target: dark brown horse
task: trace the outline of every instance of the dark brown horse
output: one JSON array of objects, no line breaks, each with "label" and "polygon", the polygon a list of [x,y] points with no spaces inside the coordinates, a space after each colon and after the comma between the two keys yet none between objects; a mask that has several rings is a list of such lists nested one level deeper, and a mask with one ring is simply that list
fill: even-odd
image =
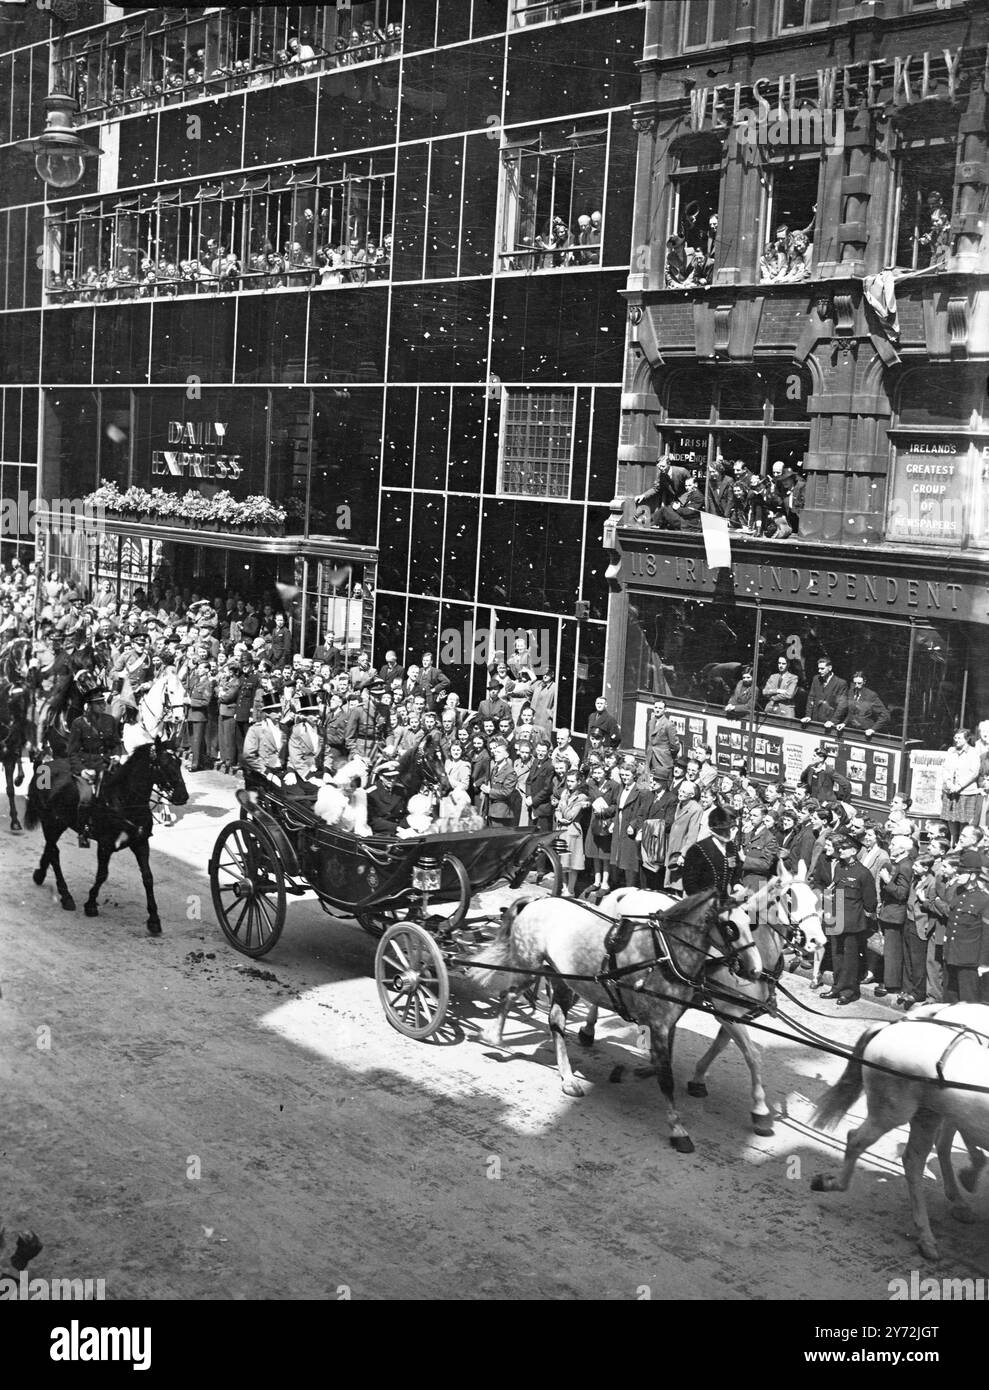
[{"label": "dark brown horse", "polygon": [[[97,842],[98,872],[84,907],[87,916],[98,916],[97,895],[107,877],[110,858],[119,849],[130,848],[138,863],[145,889],[148,913],[147,926],[150,935],[160,935],[161,925],[154,894],[148,843],[153,829],[151,802],[154,789],[158,787],[173,805],[184,805],[188,800],[179,757],[172,747],[157,740],[138,747],[127,761],[107,772],[89,818],[90,833]],[[29,831],[41,823],[46,845],[38,868],[33,875],[35,884],[43,885],[49,866],[53,871],[61,905],[68,912],[77,907],[62,874],[58,841],[65,830],[76,826],[79,807],[79,790],[66,760],[57,759],[39,764],[29,788],[25,821]]]},{"label": "dark brown horse", "polygon": [[0,653],[0,756],[9,806],[11,831],[16,834],[21,832],[21,824],[17,814],[15,792],[24,780],[23,761],[25,753],[30,751],[35,737],[33,718],[34,697],[36,688],[35,669],[31,664],[31,640],[21,637],[7,644]]}]

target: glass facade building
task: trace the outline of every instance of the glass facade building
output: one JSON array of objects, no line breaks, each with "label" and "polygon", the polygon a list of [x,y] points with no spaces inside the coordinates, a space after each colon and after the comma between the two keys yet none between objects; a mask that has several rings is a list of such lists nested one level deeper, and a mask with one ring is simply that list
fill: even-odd
[{"label": "glass facade building", "polygon": [[[83,499],[100,485],[266,497],[286,509],[285,535],[184,530],[155,515],[108,519],[99,536],[49,537],[45,561],[114,583],[122,595],[159,574],[209,592],[293,583],[303,591],[297,617],[306,651],[330,628],[383,653],[440,655],[464,704],[483,696],[484,666],[474,660],[474,634],[532,628],[559,679],[558,721],[583,727],[603,680],[608,593],[602,535],[616,487],[638,139],[630,112],[639,95],[647,5],[597,0],[552,4],[494,0],[380,0],[368,4],[145,11],[79,4],[67,22],[22,12],[0,25],[0,361],[4,362],[0,478],[3,498]],[[102,150],[72,190],[47,189],[12,142],[41,133],[50,83],[76,95],[79,135]],[[4,557],[34,540],[9,524],[1,538]],[[553,233],[556,218],[574,230],[567,243]]]}]

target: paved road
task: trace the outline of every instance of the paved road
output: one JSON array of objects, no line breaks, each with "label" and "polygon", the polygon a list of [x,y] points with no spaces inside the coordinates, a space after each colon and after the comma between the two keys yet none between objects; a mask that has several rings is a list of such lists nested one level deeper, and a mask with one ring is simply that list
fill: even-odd
[{"label": "paved road", "polygon": [[[497,1056],[471,1040],[489,1008],[456,983],[459,1025],[439,1045],[410,1042],[385,1024],[372,978],[374,942],[355,925],[331,925],[313,901],[290,903],[287,930],[273,955],[256,965],[228,949],[212,916],[205,867],[217,830],[232,814],[232,782],[203,773],[178,826],[156,833],[153,857],[165,935],[148,938],[140,881],[132,858],[116,858],[99,920],[65,912],[30,880],[41,836],[0,837],[0,1071],[3,1099],[0,1226],[37,1229],[46,1247],[31,1269],[40,1276],[105,1278],[109,1298],[336,1297],[348,1289],[354,1298],[886,1298],[888,1281],[919,1267],[898,1154],[903,1134],[892,1135],[862,1168],[848,1197],[810,1193],[809,1175],[834,1164],[841,1141],[816,1135],[807,1123],[813,1103],[841,1064],[793,1043],[765,1038],[767,1090],[786,1113],[769,1139],[750,1134],[747,1073],[735,1052],[720,1060],[707,1101],[683,1100],[682,1110],[698,1149],[692,1157],[670,1151],[654,1081],[637,1080],[634,1030],[610,1018],[591,1053],[572,1048],[577,1069],[593,1084],[582,1101],[562,1096],[541,1014],[508,1025],[513,1051]],[[989,1274],[985,1225],[963,1228],[950,1220],[933,1176],[930,1201],[945,1260],[935,1273],[969,1276]],[[690,1013],[679,1028],[677,1070],[681,1086],[712,1028],[709,1019]],[[67,838],[63,864],[80,904],[96,859]],[[839,1038],[853,1039],[862,1025],[841,1017],[826,1026]],[[985,1191],[976,1207],[989,1220]]]}]

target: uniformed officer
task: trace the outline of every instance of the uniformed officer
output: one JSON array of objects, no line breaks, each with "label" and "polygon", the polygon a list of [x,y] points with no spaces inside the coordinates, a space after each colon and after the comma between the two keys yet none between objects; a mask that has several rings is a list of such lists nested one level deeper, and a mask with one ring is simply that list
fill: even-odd
[{"label": "uniformed officer", "polygon": [[983,855],[973,849],[964,849],[959,857],[958,876],[953,886],[954,894],[945,929],[944,954],[945,979],[944,1002],[989,1003],[986,977],[989,973],[989,892],[986,887],[987,865]]},{"label": "uniformed officer", "polygon": [[93,802],[98,794],[103,775],[109,767],[118,762],[123,752],[123,745],[117,723],[106,710],[107,690],[95,683],[83,690],[84,712],[71,723],[67,748],[67,757],[79,791],[78,840],[79,848],[88,848],[90,844],[88,831]]},{"label": "uniformed officer", "polygon": [[190,771],[195,772],[203,770],[203,753],[209,707],[214,691],[214,682],[210,676],[208,663],[200,660],[188,685],[186,719],[189,740],[190,760]]},{"label": "uniformed officer", "polygon": [[833,989],[821,997],[837,999],[838,1005],[846,1005],[859,1000],[863,953],[868,934],[874,924],[878,899],[875,879],[870,871],[856,858],[860,845],[848,836],[833,836],[839,861],[835,869],[833,883],[837,921],[841,928],[840,933],[832,937],[832,950],[835,962]]},{"label": "uniformed officer", "polygon": [[734,814],[721,806],[714,806],[709,817],[709,835],[690,846],[684,856],[681,879],[684,891],[688,896],[715,887],[720,900],[733,896],[744,896],[740,884],[742,873],[742,862],[733,838]]},{"label": "uniformed officer", "polygon": [[348,710],[345,731],[345,743],[348,756],[371,758],[387,732],[387,719],[383,716],[377,703],[378,698],[386,692],[385,683],[379,678],[375,678],[361,690],[359,703]]}]

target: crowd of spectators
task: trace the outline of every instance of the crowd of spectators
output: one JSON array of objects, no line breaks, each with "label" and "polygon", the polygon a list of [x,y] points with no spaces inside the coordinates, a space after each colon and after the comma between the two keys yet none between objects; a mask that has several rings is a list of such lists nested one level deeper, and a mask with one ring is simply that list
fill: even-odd
[{"label": "crowd of spectators", "polygon": [[[691,201],[684,209],[679,232],[669,237],[666,244],[665,288],[687,289],[711,286],[715,265],[715,249],[718,233],[718,216],[712,213],[705,219],[698,201]],[[792,230],[785,224],[779,225],[760,258],[759,275],[760,283],[783,283],[804,281],[810,279],[813,256],[812,236],[814,225],[813,219],[806,228]]]},{"label": "crowd of spectators", "polygon": [[666,245],[665,283],[667,288],[691,288],[709,286],[714,271],[715,248],[718,231],[718,216],[712,213],[705,220],[699,203],[693,200],[685,207],[681,232],[668,238]]},{"label": "crowd of spectators", "polygon": [[802,230],[792,230],[785,224],[779,224],[772,240],[767,245],[760,260],[760,283],[787,283],[804,281],[810,278],[813,255],[813,245],[810,239],[813,229],[813,222]]},{"label": "crowd of spectators", "polygon": [[784,540],[799,532],[799,518],[804,506],[806,483],[799,467],[780,460],[774,461],[767,475],[756,475],[743,460],[728,461],[719,455],[703,474],[698,470],[672,464],[667,454],[658,459],[656,478],[652,486],[635,498],[636,506],[649,505],[652,524],[659,529],[699,532],[702,528],[701,513],[706,512],[727,519],[729,530]]},{"label": "crowd of spectators", "polygon": [[170,247],[153,256],[142,255],[136,273],[127,264],[104,270],[90,264],[79,277],[51,273],[48,283],[48,296],[53,303],[86,302],[236,291],[242,289],[271,289],[365,283],[390,276],[392,237],[387,233],[379,244],[375,239],[356,235],[332,245],[326,225],[327,211],[319,218],[306,209],[297,228],[298,238],[284,242],[279,250],[267,239],[252,253],[245,264],[224,242],[204,237],[198,257],[179,259]]},{"label": "crowd of spectators", "polygon": [[[430,742],[447,781],[473,809],[477,824],[556,830],[569,895],[631,884],[681,893],[687,851],[717,831],[737,859],[739,879],[753,891],[782,870],[808,881],[820,895],[826,923],[840,922],[829,947],[833,982],[827,996],[845,1004],[859,998],[863,982],[908,1008],[927,999],[980,997],[985,981],[959,944],[972,902],[989,925],[989,721],[956,733],[944,763],[942,821],[922,836],[907,797],[898,794],[882,819],[867,817],[852,804],[850,781],[835,770],[822,743],[795,786],[754,781],[742,756],[719,768],[708,745],[687,746],[663,700],[656,701],[647,722],[644,756],[622,748],[628,741],[603,696],[596,701],[579,747],[556,719],[556,684],[550,670],[537,671],[525,638],[518,638],[513,654],[490,664],[486,697],[474,712],[465,710],[429,651],[406,666],[391,649],[377,668],[366,651],[350,651],[330,634],[309,658],[300,655],[276,593],[258,603],[234,594],[213,600],[163,585],[135,591],[131,603],[115,603],[107,585],[86,601],[80,585],[16,561],[0,575],[0,639],[31,635],[41,680],[83,644],[92,645],[115,718],[134,720],[142,696],[166,667],[173,667],[182,689],[181,740],[190,770],[250,771],[290,782],[317,782],[360,755],[394,768],[408,751]],[[832,728],[860,705],[867,733],[880,719],[862,679],[834,705],[836,677],[825,659],[819,666],[811,714]]]},{"label": "crowd of spectators", "polygon": [[255,56],[234,58],[227,63],[211,67],[206,48],[191,49],[182,57],[163,56],[158,76],[147,80],[130,80],[110,56],[108,69],[92,77],[85,58],[77,58],[75,68],[76,95],[82,113],[98,109],[110,117],[149,110],[201,96],[264,86],[290,77],[319,74],[399,55],[402,49],[402,26],[397,21],[378,28],[370,19],[346,34],[341,32],[328,50],[316,44],[308,34],[288,36],[284,48],[275,50],[263,43]]},{"label": "crowd of spectators", "polygon": [[506,268],[513,270],[535,270],[600,264],[601,254],[602,214],[600,209],[590,209],[578,215],[571,226],[563,216],[555,215],[542,233],[537,234],[531,242],[524,240],[508,258]]}]

